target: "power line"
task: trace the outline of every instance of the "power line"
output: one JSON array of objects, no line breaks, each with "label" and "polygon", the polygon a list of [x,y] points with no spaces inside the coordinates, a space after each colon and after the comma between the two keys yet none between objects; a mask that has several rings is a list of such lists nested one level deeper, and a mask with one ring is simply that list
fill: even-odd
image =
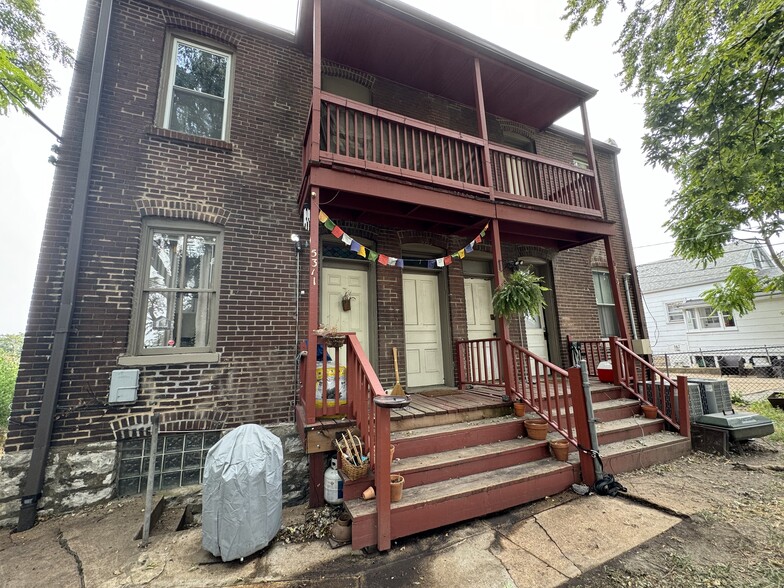
[{"label": "power line", "polygon": [[22,109],[38,123],[56,138],[58,142],[62,142],[61,136],[57,133],[42,120],[26,105],[24,101],[8,88],[4,83],[0,81],[0,86],[12,97],[18,102]]}]

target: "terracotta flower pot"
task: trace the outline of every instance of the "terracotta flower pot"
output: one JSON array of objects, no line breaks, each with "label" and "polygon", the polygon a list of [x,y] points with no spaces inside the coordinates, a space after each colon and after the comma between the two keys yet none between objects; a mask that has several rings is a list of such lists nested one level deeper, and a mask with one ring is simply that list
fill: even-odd
[{"label": "terracotta flower pot", "polygon": [[513,405],[515,417],[524,417],[526,413],[526,406],[524,403],[520,402],[515,402]]},{"label": "terracotta flower pot", "polygon": [[370,485],[362,494],[362,498],[365,500],[371,500],[375,498],[375,492],[374,488]]},{"label": "terracotta flower pot", "polygon": [[554,458],[560,461],[567,461],[569,450],[569,443],[564,439],[559,440],[554,440],[549,442],[550,450]]},{"label": "terracotta flower pot", "polygon": [[395,473],[390,476],[391,489],[390,502],[396,502],[401,500],[403,491],[404,481],[404,477]]},{"label": "terracotta flower pot", "polygon": [[527,434],[529,438],[536,440],[542,440],[546,439],[549,426],[547,422],[543,419],[528,419],[524,421]]},{"label": "terracotta flower pot", "polygon": [[642,409],[643,413],[646,419],[653,419],[657,418],[657,408],[652,405],[643,404]]},{"label": "terracotta flower pot", "polygon": [[352,533],[351,522],[352,522],[350,517],[347,513],[343,513],[333,525],[332,524],[331,533],[332,537],[336,542],[343,543],[350,541]]}]

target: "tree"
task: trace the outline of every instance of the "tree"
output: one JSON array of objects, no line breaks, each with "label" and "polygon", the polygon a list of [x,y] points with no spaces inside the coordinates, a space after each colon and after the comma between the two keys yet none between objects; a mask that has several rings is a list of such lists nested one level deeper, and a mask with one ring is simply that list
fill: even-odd
[{"label": "tree", "polygon": [[[784,255],[773,246],[784,231],[784,4],[779,0],[639,0],[628,10],[624,0],[616,1],[628,15],[615,45],[624,65],[621,74],[623,89],[643,98],[646,132],[642,144],[648,162],[672,172],[679,186],[668,201],[671,217],[665,225],[675,238],[675,254],[706,264],[723,256],[723,247],[739,233],[754,233],[765,245],[775,265],[784,273]],[[754,309],[755,294],[784,290],[784,277],[765,277],[745,268],[735,267],[726,282],[708,291],[704,297],[718,310],[743,314]],[[570,22],[567,37],[590,22],[599,25],[610,0],[568,0],[563,18]]]},{"label": "tree", "polygon": [[45,28],[37,0],[0,0],[0,114],[5,115],[10,106],[17,110],[22,109],[26,106],[42,107],[59,89],[55,83],[50,71],[51,66],[55,61],[67,65],[73,65],[73,53],[56,34]]}]

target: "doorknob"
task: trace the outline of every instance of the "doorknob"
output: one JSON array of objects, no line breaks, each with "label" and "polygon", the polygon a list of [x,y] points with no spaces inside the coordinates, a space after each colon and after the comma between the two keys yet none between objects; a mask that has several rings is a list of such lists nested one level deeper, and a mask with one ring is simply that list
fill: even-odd
[{"label": "doorknob", "polygon": [[490,318],[491,320],[495,320],[495,315],[491,313]]}]

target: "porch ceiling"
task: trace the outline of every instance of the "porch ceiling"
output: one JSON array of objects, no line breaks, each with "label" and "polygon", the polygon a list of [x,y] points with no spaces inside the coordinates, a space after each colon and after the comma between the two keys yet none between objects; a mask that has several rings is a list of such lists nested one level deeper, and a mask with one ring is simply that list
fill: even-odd
[{"label": "porch ceiling", "polygon": [[472,239],[491,218],[498,218],[502,241],[521,244],[535,245],[562,250],[600,239],[605,235],[614,235],[615,226],[610,222],[530,209],[512,205],[437,191],[414,185],[386,181],[356,174],[321,168],[311,169],[311,184],[320,186],[320,206],[336,223],[351,221],[396,230],[407,230],[459,236]]},{"label": "porch ceiling", "polygon": [[[491,113],[541,129],[550,126],[553,122],[579,105],[580,101],[595,95],[595,90],[502,49],[434,17],[395,0],[322,0],[322,57],[364,71],[468,105],[475,106],[473,57],[480,57],[486,110]],[[304,51],[312,54],[312,0],[301,0],[297,38]]]}]

